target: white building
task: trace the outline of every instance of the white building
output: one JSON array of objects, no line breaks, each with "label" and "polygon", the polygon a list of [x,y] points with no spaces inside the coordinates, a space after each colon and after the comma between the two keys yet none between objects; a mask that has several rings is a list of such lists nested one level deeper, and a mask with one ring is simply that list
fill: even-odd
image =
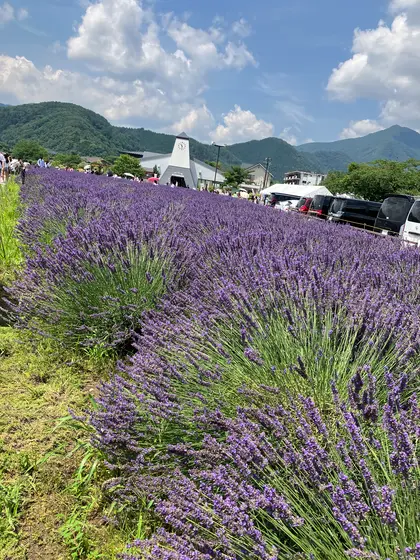
[{"label": "white building", "polygon": [[293,171],[285,174],[284,179],[284,184],[301,185],[322,185],[327,176],[326,174],[318,174],[306,171]]},{"label": "white building", "polygon": [[160,184],[172,184],[182,187],[195,188],[199,187],[201,188],[222,184],[225,180],[224,176],[219,170],[215,178],[215,168],[190,156],[190,145],[189,138],[184,132],[176,137],[172,153],[168,154],[161,154],[146,152],[142,154],[134,152],[122,152],[136,157],[140,157],[142,167],[148,172],[152,172],[155,167],[159,170],[160,180]]},{"label": "white building", "polygon": [[[262,190],[262,188],[270,186],[271,182],[274,177],[271,173],[266,174],[266,167],[260,163],[258,163],[253,165],[245,164],[241,166],[244,170],[248,172],[249,176],[248,184],[251,186],[255,186],[259,188],[257,190]],[[264,186],[264,179],[266,184]]]}]

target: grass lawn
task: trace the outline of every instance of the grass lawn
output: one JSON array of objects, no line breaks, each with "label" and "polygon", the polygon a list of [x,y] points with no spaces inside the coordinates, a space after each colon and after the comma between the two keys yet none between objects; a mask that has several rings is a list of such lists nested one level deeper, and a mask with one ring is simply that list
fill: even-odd
[{"label": "grass lawn", "polygon": [[101,477],[94,455],[87,443],[90,436],[68,419],[70,408],[79,414],[88,407],[98,381],[106,375],[99,364],[67,357],[57,353],[46,343],[35,345],[24,339],[18,331],[3,326],[0,334],[0,560],[44,560],[112,558],[123,549],[124,536],[104,523],[103,517],[106,506],[101,500]]}]

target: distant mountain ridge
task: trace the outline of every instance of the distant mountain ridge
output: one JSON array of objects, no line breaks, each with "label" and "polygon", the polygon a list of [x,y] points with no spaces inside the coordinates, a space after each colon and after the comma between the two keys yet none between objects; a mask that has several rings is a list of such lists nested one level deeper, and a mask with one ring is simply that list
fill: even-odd
[{"label": "distant mountain ridge", "polygon": [[301,153],[310,154],[316,154],[320,151],[328,153],[335,152],[339,152],[347,156],[351,161],[362,162],[368,162],[381,159],[404,161],[411,158],[420,159],[420,134],[413,130],[408,128],[396,125],[387,129],[373,133],[363,137],[358,138],[341,140],[327,143],[314,143],[301,145],[297,148]]},{"label": "distant mountain ridge", "polygon": [[[175,137],[168,134],[158,133],[142,128],[130,128],[113,126],[101,115],[77,105],[58,102],[44,102],[44,103],[10,106],[0,105],[0,143],[11,146],[23,139],[34,139],[51,151],[69,153],[73,152],[86,156],[103,156],[116,154],[121,150],[167,153],[172,151]],[[228,166],[233,165],[264,163],[265,158],[270,157],[272,161],[270,170],[277,181],[282,182],[284,174],[289,171],[300,170],[326,173],[331,170],[345,170],[352,161],[363,162],[378,159],[391,159],[403,161],[410,158],[420,158],[420,134],[408,128],[395,126],[388,129],[360,138],[327,143],[315,143],[294,147],[279,138],[269,138],[234,144],[222,149],[220,153],[221,162]],[[217,147],[190,139],[191,156],[203,161],[215,161],[217,156]]]}]

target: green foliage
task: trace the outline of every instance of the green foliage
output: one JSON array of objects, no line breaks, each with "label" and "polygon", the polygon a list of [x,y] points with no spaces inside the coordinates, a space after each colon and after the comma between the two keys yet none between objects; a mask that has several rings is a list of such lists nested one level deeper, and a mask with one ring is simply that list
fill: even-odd
[{"label": "green foliage", "polygon": [[399,193],[416,194],[420,193],[420,161],[411,159],[405,162],[386,161],[382,160],[369,163],[354,163],[350,164],[347,173],[339,172],[335,172],[329,173],[325,184],[334,194],[347,193],[351,193],[362,198],[375,201],[382,201],[387,194]]},{"label": "green foliage", "polygon": [[36,163],[39,158],[48,159],[48,151],[43,147],[36,141],[32,140],[21,140],[13,147],[13,157],[20,159],[24,161],[32,163]]},{"label": "green foliage", "polygon": [[[51,320],[47,323],[45,318],[40,320],[39,328],[66,346],[74,348],[83,347],[101,349],[106,355],[112,353],[111,343],[119,338],[122,345],[130,337],[133,330],[139,330],[142,313],[146,310],[153,308],[156,302],[166,291],[163,272],[171,276],[171,266],[164,257],[151,257],[146,249],[139,249],[130,245],[125,251],[117,250],[111,254],[103,255],[102,261],[95,264],[86,262],[85,267],[88,279],[82,281],[73,278],[70,274],[51,290]],[[57,316],[53,317],[55,309]],[[32,319],[37,323],[37,317]]]},{"label": "green foliage", "polygon": [[76,169],[78,168],[82,161],[81,157],[77,154],[58,154],[54,156],[53,165],[55,166],[64,167],[68,167]]},{"label": "green foliage", "polygon": [[17,533],[17,525],[23,500],[23,486],[21,482],[11,482],[9,483],[0,483],[0,544],[4,537],[8,535],[15,536]]},{"label": "green foliage", "polygon": [[226,179],[224,185],[236,188],[240,185],[249,181],[249,174],[246,170],[239,166],[234,166],[224,174]]},{"label": "green foliage", "polygon": [[153,168],[153,174],[157,176],[158,178],[160,175],[159,169],[157,165],[156,164]]},{"label": "green foliage", "polygon": [[0,184],[0,282],[5,280],[7,275],[12,273],[14,269],[18,267],[22,261],[22,256],[15,230],[20,213],[19,187],[14,181],[10,180],[5,184]]},{"label": "green foliage", "polygon": [[122,177],[126,173],[130,173],[135,176],[140,178],[144,178],[146,174],[144,169],[140,166],[139,160],[134,157],[124,154],[123,154],[116,159],[112,168],[114,174]]}]

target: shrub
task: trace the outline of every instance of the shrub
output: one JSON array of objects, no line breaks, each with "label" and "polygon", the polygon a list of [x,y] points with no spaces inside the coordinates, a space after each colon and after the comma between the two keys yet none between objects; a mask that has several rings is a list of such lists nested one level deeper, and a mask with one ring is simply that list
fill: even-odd
[{"label": "shrub", "polygon": [[142,314],[155,306],[173,280],[174,273],[170,258],[155,253],[143,243],[133,243],[122,234],[114,238],[115,246],[105,240],[106,234],[90,237],[87,231],[93,234],[94,228],[70,231],[68,238],[58,238],[50,248],[37,257],[40,269],[31,278],[31,287],[20,284],[19,324],[53,338],[63,344],[74,348],[83,347],[118,349],[129,343],[135,333],[140,333]]},{"label": "shrub", "polygon": [[137,559],[136,549],[142,551],[141,558],[179,560],[186,558],[205,560],[220,558],[235,560],[276,560],[281,558],[337,560],[350,558],[418,560],[420,552],[420,525],[418,521],[419,470],[418,447],[420,432],[420,410],[416,397],[403,399],[406,383],[404,375],[399,381],[387,373],[388,393],[387,403],[381,409],[376,398],[375,379],[368,369],[357,374],[350,383],[348,397],[341,400],[333,387],[335,408],[325,412],[317,408],[312,399],[301,396],[291,396],[286,407],[276,404],[276,391],[266,387],[266,396],[249,394],[249,405],[237,411],[237,417],[232,420],[219,413],[206,413],[196,420],[207,428],[208,434],[201,449],[191,446],[175,445],[170,449],[171,459],[180,467],[171,478],[161,474],[160,484],[137,470],[137,489],[145,488],[147,498],[156,500],[156,510],[165,529],[159,529],[151,540],[135,544],[132,551],[123,556],[127,560]]}]

